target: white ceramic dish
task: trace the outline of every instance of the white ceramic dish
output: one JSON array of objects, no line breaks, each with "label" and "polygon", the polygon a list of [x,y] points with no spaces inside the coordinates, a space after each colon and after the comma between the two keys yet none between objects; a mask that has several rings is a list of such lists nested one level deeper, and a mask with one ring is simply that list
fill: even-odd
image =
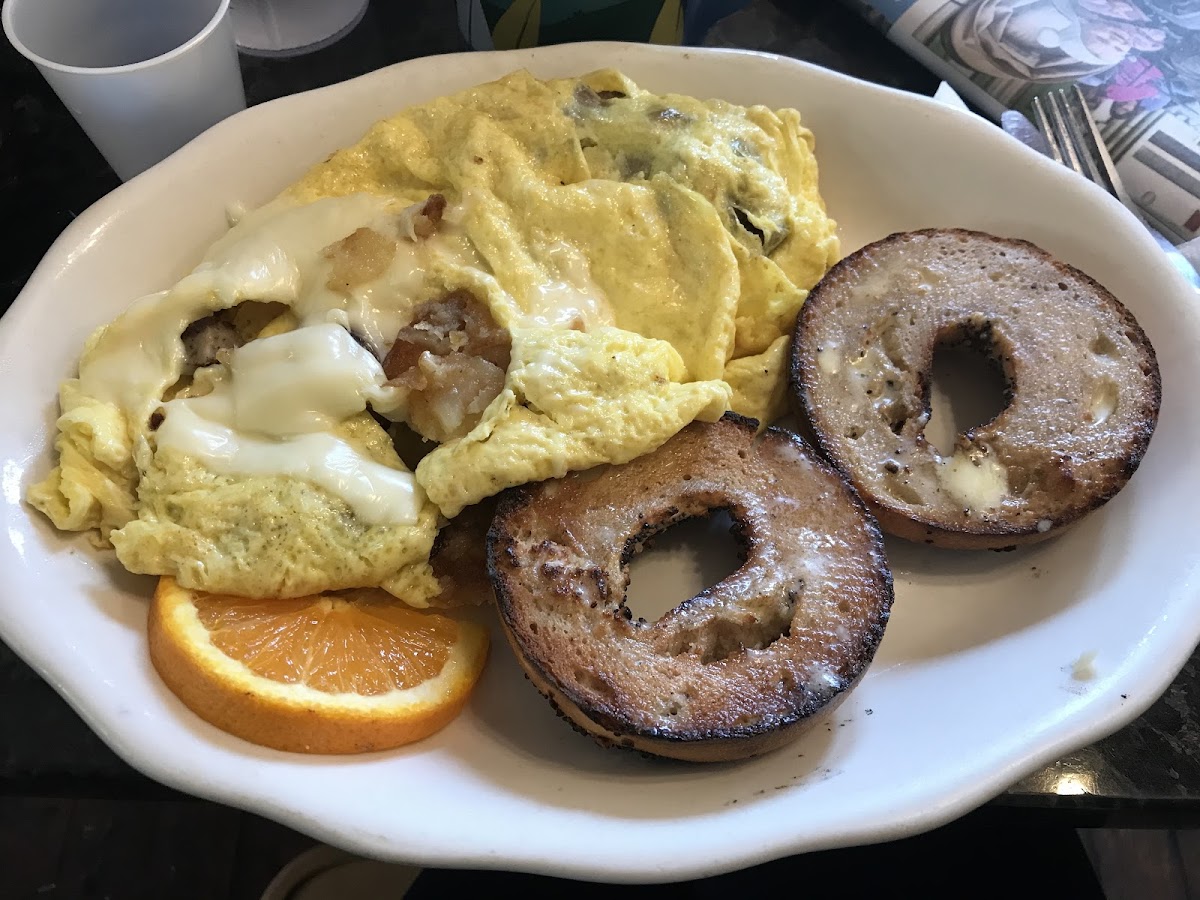
[{"label": "white ceramic dish", "polygon": [[[8,423],[0,437],[4,540],[0,544],[0,635],[55,686],[114,749],[146,774],[176,788],[261,813],[358,853],[421,864],[508,868],[596,879],[652,881],[701,876],[801,851],[895,838],[943,823],[985,801],[1028,772],[1133,720],[1167,687],[1200,637],[1199,543],[1193,537],[1193,507],[1200,494],[1200,423],[1192,404],[1200,383],[1200,306],[1133,217],[1103,193],[969,115],[782,58],[735,52],[595,44],[416,60],[323,90],[256,107],[221,124],[83,213],[54,245],[0,326],[0,378]],[[402,107],[527,66],[540,76],[575,74],[606,65],[618,66],[647,87],[800,109],[817,136],[823,191],[849,250],[895,230],[938,225],[973,227],[1033,240],[1100,279],[1135,312],[1157,348],[1165,387],[1161,423],[1140,471],[1124,492],[1075,531],[1043,546],[1007,554],[950,554],[892,543],[897,598],[891,623],[870,674],[838,713],[789,749],[743,764],[688,768],[602,750],[564,726],[524,680],[501,640],[468,711],[442,733],[409,749],[354,758],[311,758],[261,749],[228,736],[195,718],[157,681],[146,656],[143,621],[152,581],[127,575],[82,539],[61,536],[20,502],[23,487],[47,469],[56,384],[71,370],[84,337],[141,293],[162,288],[189,268],[224,227],[226,204],[263,202],[317,159],[359,137],[372,121]],[[693,577],[691,556],[682,551],[650,561],[638,578],[679,585]],[[1070,664],[1084,653],[1095,653],[1095,679],[1074,681]]]}]

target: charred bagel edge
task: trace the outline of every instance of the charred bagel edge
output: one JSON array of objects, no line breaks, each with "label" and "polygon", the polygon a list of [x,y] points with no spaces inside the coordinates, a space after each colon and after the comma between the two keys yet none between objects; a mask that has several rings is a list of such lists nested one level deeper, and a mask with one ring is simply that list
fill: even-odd
[{"label": "charred bagel edge", "polygon": [[[892,581],[877,523],[846,481],[795,435],[774,427],[755,437],[757,423],[731,413],[715,424],[692,423],[657,451],[593,477],[585,473],[510,490],[502,498],[488,538],[489,570],[504,631],[531,683],[575,729],[606,745],[689,761],[725,761],[762,754],[793,741],[818,713],[834,709],[862,678],[881,640],[893,599]],[[734,574],[674,608],[655,623],[633,622],[625,603],[629,561],[649,538],[679,521],[728,508],[747,559]],[[805,497],[780,497],[777,509],[747,511],[730,502],[736,477],[761,478],[771,472],[807,486]],[[825,537],[842,555],[807,548],[757,596],[738,594],[738,585],[779,566],[773,556],[790,550],[763,528],[784,529],[801,520],[807,524],[787,541]],[[589,497],[600,501],[623,496],[630,505],[613,523],[598,521],[596,510],[578,502]],[[740,463],[735,474],[676,470],[681,460],[701,464]],[[755,627],[782,614],[787,619],[777,635],[752,633]],[[560,610],[570,626],[550,636],[552,610]],[[677,720],[669,708],[682,692],[692,700]],[[780,585],[797,585],[778,611]],[[566,572],[562,561],[578,551],[580,564]],[[584,536],[558,534],[564,521]],[[639,481],[650,484],[640,497],[629,486]],[[585,527],[606,532],[613,542],[582,531]],[[830,593],[838,584],[855,586],[856,592]],[[632,504],[644,501],[646,512],[634,516]],[[736,634],[736,622],[757,622]]]}]

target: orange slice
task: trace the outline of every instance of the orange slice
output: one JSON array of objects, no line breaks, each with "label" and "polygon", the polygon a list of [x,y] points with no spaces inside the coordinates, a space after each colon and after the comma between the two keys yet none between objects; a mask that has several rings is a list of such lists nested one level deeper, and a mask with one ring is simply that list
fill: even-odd
[{"label": "orange slice", "polygon": [[461,711],[482,671],[488,651],[487,633],[479,624],[412,609],[378,589],[282,600],[256,600],[191,591],[165,576],[159,582],[150,611],[148,628],[150,657],[163,682],[197,715],[231,734],[275,749],[311,753],[353,753],[392,748],[424,738],[445,726]]}]

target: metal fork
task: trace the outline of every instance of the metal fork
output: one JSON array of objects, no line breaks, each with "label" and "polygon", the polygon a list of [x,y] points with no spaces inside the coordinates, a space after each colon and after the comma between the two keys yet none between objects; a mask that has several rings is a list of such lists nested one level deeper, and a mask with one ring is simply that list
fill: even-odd
[{"label": "metal fork", "polygon": [[1048,93],[1045,97],[1034,97],[1033,110],[1036,123],[1049,144],[1052,155],[1057,161],[1104,188],[1147,225],[1145,216],[1133,202],[1124,187],[1079,87],[1073,86]]},{"label": "metal fork", "polygon": [[1034,98],[1032,106],[1036,124],[1048,143],[1050,153],[1055,160],[1105,189],[1138,218],[1165,252],[1171,264],[1185,276],[1195,289],[1200,290],[1200,275],[1168,238],[1155,228],[1127,193],[1079,87],[1072,85]]}]

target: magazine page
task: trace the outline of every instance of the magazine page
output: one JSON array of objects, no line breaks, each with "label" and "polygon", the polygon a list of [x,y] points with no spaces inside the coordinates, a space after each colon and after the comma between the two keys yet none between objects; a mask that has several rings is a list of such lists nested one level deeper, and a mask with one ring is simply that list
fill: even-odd
[{"label": "magazine page", "polygon": [[1082,89],[1129,194],[1164,235],[1180,243],[1200,237],[1200,2],[1194,0],[851,0],[894,40],[994,118],[1007,108],[1029,113],[1034,95],[1074,83]]}]

